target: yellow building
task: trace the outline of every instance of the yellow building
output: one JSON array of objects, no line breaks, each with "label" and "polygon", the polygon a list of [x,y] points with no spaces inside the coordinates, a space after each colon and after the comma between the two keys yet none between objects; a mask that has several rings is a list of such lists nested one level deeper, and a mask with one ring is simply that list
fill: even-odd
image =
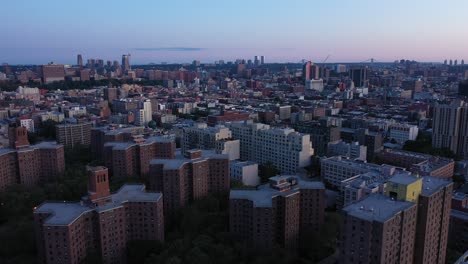
[{"label": "yellow building", "polygon": [[419,196],[422,190],[422,186],[423,182],[421,178],[405,174],[399,174],[389,179],[386,188],[386,195],[396,200],[413,202],[417,202]]}]

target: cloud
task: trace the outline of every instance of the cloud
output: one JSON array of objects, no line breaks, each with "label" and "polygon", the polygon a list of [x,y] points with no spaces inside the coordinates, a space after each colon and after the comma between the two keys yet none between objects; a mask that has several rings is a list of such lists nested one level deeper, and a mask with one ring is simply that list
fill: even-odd
[{"label": "cloud", "polygon": [[198,51],[205,50],[205,48],[189,47],[157,47],[153,48],[134,48],[134,50],[141,51]]}]

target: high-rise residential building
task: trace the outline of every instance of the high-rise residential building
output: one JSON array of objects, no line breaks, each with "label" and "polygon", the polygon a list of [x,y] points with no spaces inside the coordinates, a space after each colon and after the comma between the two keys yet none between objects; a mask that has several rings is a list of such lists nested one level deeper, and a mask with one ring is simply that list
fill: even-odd
[{"label": "high-rise residential building", "polygon": [[339,246],[340,250],[339,263],[360,264],[394,263],[409,264],[413,263],[414,250],[416,235],[417,211],[417,205],[411,202],[395,200],[381,194],[372,194],[366,198],[343,208],[344,222]]},{"label": "high-rise residential building", "polygon": [[161,193],[145,192],[145,185],[125,185],[112,195],[109,190],[109,179],[106,167],[88,167],[88,195],[82,198],[81,202],[45,202],[34,208],[34,226],[39,263],[56,264],[65,264],[82,263],[88,255],[93,254],[99,255],[102,263],[111,264],[127,263],[126,249],[128,241],[137,240],[164,241],[164,226],[163,197]]},{"label": "high-rise residential building", "polygon": [[118,141],[109,141],[104,144],[102,158],[105,164],[110,170],[112,177],[117,179],[136,178],[146,180],[149,172],[150,162],[153,159],[159,158],[164,159],[175,159],[175,143],[171,138],[155,137],[145,138],[141,135],[131,135],[128,140],[126,135],[125,137]]},{"label": "high-rise residential building", "polygon": [[183,131],[183,135],[181,141],[181,150],[183,154],[186,150],[196,149],[211,150],[215,150],[219,154],[228,154],[231,161],[240,158],[240,141],[232,139],[232,133],[229,128],[221,125],[218,125],[214,127],[208,127],[206,123],[197,123],[193,125],[195,126],[184,128]]},{"label": "high-rise residential building", "polygon": [[[430,177],[422,177],[418,178],[413,176],[400,174],[389,179],[387,184],[386,193],[392,200],[407,201],[417,204],[417,213],[416,236],[414,252],[414,263],[421,264],[431,263],[436,264],[441,263],[445,263],[448,238],[449,225],[453,183],[445,179]],[[386,209],[383,206],[382,210]]]},{"label": "high-rise residential building", "polygon": [[89,146],[91,141],[91,133],[92,123],[79,123],[77,124],[64,124],[56,125],[56,134],[57,142],[64,145],[68,147],[73,147],[79,145]]},{"label": "high-rise residential building", "polygon": [[261,55],[263,56],[260,56],[260,63],[261,65],[265,64],[265,56]]},{"label": "high-rise residential building", "polygon": [[437,103],[434,105],[433,116],[433,127],[432,136],[433,134],[432,145],[435,148],[446,148],[451,150],[458,157],[464,159],[468,158],[468,105],[466,102],[459,100],[455,100],[448,104]]},{"label": "high-rise residential building", "polygon": [[93,157],[98,158],[103,157],[104,144],[110,142],[124,142],[131,141],[134,135],[142,134],[144,131],[144,127],[138,127],[134,126],[126,127],[121,127],[110,125],[112,126],[100,127],[96,127],[91,129],[91,150]]},{"label": "high-rise residential building", "polygon": [[124,54],[123,56],[122,54],[122,67],[123,71],[127,71],[131,70],[130,61],[130,56],[132,55],[128,54]]},{"label": "high-rise residential building", "polygon": [[261,62],[260,61],[259,56],[254,56],[254,64],[255,66],[259,66]]},{"label": "high-rise residential building", "polygon": [[81,69],[83,66],[83,59],[81,54],[78,54],[77,57],[77,67],[78,65]]},{"label": "high-rise residential building", "polygon": [[365,66],[357,66],[355,67],[351,67],[349,71],[349,74],[350,78],[354,83],[355,87],[367,87],[368,85],[369,76],[368,75],[368,68]]},{"label": "high-rise residential building", "polygon": [[54,64],[52,63],[47,65],[42,65],[42,73],[43,81],[46,85],[47,84],[58,81],[64,81],[65,79],[65,72],[64,65],[62,64]]},{"label": "high-rise residential building", "polygon": [[340,127],[331,125],[324,121],[308,121],[304,122],[300,122],[294,125],[294,128],[298,131],[302,133],[309,134],[312,142],[312,146],[314,149],[314,153],[319,156],[323,156],[327,155],[328,143],[333,142],[340,140]]},{"label": "high-rise residential building", "polygon": [[153,114],[151,102],[150,100],[145,100],[140,103],[143,111],[144,123],[146,126],[148,123],[148,122],[152,121],[152,112]]},{"label": "high-rise residential building", "polygon": [[448,245],[449,249],[458,252],[468,252],[468,194],[461,192],[457,192],[453,194],[452,201],[452,209],[450,214],[449,237],[449,241]]},{"label": "high-rise residential building", "polygon": [[272,128],[268,125],[248,122],[234,122],[227,124],[231,131],[234,139],[240,140],[240,156],[242,160],[248,160],[257,162],[261,164],[271,163],[283,173],[287,174],[292,173],[296,173],[298,169],[306,167],[311,164],[311,158],[314,153],[309,135],[296,132],[294,129],[286,128],[284,129]]},{"label": "high-rise residential building", "polygon": [[230,211],[229,215],[230,221],[230,231],[233,236],[257,248],[264,249],[270,249],[276,245],[290,249],[294,249],[298,247],[301,239],[301,235],[317,233],[324,222],[325,208],[326,203],[325,194],[325,188],[323,183],[303,180],[297,176],[289,176],[283,175],[270,178],[268,184],[262,185],[255,190],[232,190],[230,193]]},{"label": "high-rise residential building", "polygon": [[320,77],[320,68],[319,66],[315,64],[311,64],[310,69],[310,74],[311,79],[316,80],[318,80]]},{"label": "high-rise residential building", "polygon": [[311,78],[311,63],[312,65],[311,61],[308,61],[304,63],[302,73],[302,77],[304,81],[309,81]]},{"label": "high-rise residential building", "polygon": [[65,169],[64,146],[53,142],[44,142],[34,145],[30,145],[27,136],[27,131],[25,127],[10,127],[8,135],[10,143],[10,148],[3,148],[0,154],[0,191],[4,190],[10,186],[16,184],[20,184],[28,188],[60,178],[63,174]]},{"label": "high-rise residential building", "polygon": [[216,154],[208,151],[194,150],[190,150],[185,152],[183,157],[177,155],[176,159],[154,159],[150,161],[149,183],[150,190],[162,192],[164,196],[164,208],[165,216],[169,218],[174,217],[177,210],[186,206],[191,201],[205,197],[210,193],[228,193],[230,186],[230,163],[227,155]]}]

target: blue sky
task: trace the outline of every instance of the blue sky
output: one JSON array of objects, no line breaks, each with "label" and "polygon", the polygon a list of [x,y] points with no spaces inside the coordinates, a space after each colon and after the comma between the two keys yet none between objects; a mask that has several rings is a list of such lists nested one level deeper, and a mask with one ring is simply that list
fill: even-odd
[{"label": "blue sky", "polygon": [[0,63],[44,63],[51,61],[62,63],[75,63],[76,54],[81,53],[85,59],[92,57],[107,60],[120,60],[121,54],[129,52],[132,56],[132,63],[167,62],[188,62],[196,59],[206,62],[222,59],[250,58],[256,55],[265,55],[268,61],[279,62],[309,59],[319,62],[329,55],[329,61],[336,62],[363,61],[373,57],[378,61],[391,61],[402,58],[424,61],[441,61],[445,59],[468,59],[468,43],[466,15],[468,0],[435,1],[429,0],[250,0],[225,1],[219,0],[180,0],[176,1],[144,0],[129,1],[111,0],[83,0],[75,1],[53,0],[16,0],[1,2],[0,31]]}]

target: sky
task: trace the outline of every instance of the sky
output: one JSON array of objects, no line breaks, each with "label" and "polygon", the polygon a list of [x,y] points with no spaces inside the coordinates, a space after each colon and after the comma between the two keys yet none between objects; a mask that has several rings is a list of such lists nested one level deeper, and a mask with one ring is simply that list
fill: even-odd
[{"label": "sky", "polygon": [[84,60],[91,58],[100,58],[106,60],[122,60],[120,55],[130,53],[132,64],[189,62],[196,60],[211,62],[218,60],[252,59],[256,55],[264,55],[267,62],[298,62],[305,59],[320,63],[329,55],[328,62],[360,62],[373,58],[377,61],[386,62],[404,58],[432,62],[448,59],[468,60],[468,40],[466,15],[468,0],[237,0],[78,0],[74,1],[54,0],[16,0],[1,2],[0,29],[0,63],[19,64],[41,64],[53,61],[57,63],[76,64],[76,54],[82,54]]}]

